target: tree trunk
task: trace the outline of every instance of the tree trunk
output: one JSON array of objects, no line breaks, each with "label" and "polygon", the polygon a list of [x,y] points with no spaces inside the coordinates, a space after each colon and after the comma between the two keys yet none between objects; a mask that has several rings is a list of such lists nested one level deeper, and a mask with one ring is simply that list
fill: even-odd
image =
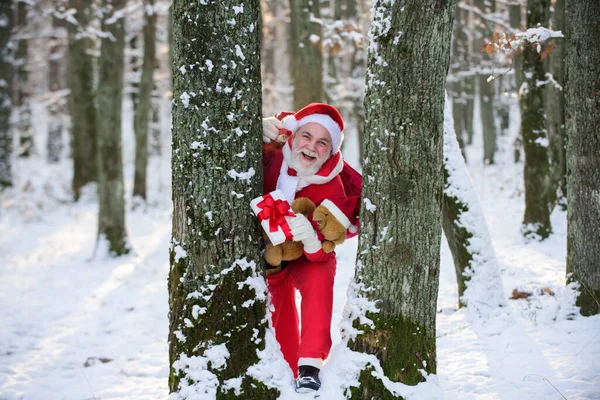
[{"label": "tree trunk", "polygon": [[[562,39],[552,41],[554,45],[552,51],[546,59],[548,72],[545,80],[549,82],[544,85],[544,102],[549,144],[550,168],[552,183],[551,191],[556,194],[557,203],[563,210],[567,209],[566,198],[567,194],[566,179],[566,137],[564,131],[564,62],[565,48]],[[564,31],[565,27],[564,20],[565,0],[557,0],[554,6],[551,22],[551,29],[558,31]]]},{"label": "tree trunk", "polygon": [[[474,110],[476,94],[476,77],[473,75],[466,77],[463,82],[462,92],[463,94],[462,96],[465,102],[464,123],[467,135],[467,144],[469,145],[473,144],[473,126]],[[471,62],[470,66],[473,66],[472,60]]]},{"label": "tree trunk", "polygon": [[[311,0],[290,0],[291,14],[291,60],[292,80],[294,87],[294,109],[297,110],[313,102],[322,102],[324,98],[323,81],[323,59],[320,47],[322,38],[321,25],[311,20],[320,17],[319,2]],[[312,42],[317,36],[319,41]]]},{"label": "tree trunk", "polygon": [[[484,147],[483,160],[485,164],[494,164],[494,160],[496,148],[496,129],[494,115],[494,105],[495,91],[493,82],[488,82],[488,78],[491,72],[487,72],[478,74],[477,78],[479,90],[480,112],[483,132],[483,143]],[[476,16],[476,31],[473,43],[473,52],[480,54],[478,66],[487,71],[493,67],[493,60],[484,50],[486,44],[488,40],[493,34],[493,24],[482,17]],[[482,13],[487,14],[491,13],[495,11],[495,0],[475,0],[474,4]]]},{"label": "tree trunk", "polygon": [[484,216],[457,141],[453,126],[452,114],[447,103],[444,114],[444,189],[442,226],[452,254],[458,283],[459,305],[469,307],[470,312],[479,317],[487,317],[497,307],[506,305],[503,290],[503,286]]},{"label": "tree trunk", "polygon": [[[250,213],[249,200],[262,195],[262,147],[260,53],[260,8],[258,0],[247,1],[241,6],[239,1],[227,0],[202,4],[185,0],[175,0],[173,6],[174,49],[173,78],[174,84],[172,170],[174,208],[169,283],[170,325],[169,329],[170,391],[179,393],[178,398],[208,398],[228,399],[239,398],[231,388],[231,379],[240,378],[239,387],[246,399],[270,399],[278,396],[249,374],[248,368],[258,362],[257,349],[264,348],[266,284],[261,274],[261,235],[257,219]],[[209,358],[216,350],[225,354],[222,365]],[[206,378],[212,381],[210,391],[204,392]],[[189,23],[189,15],[194,15],[194,24]]]},{"label": "tree trunk", "polygon": [[[13,103],[17,112],[17,130],[19,137],[19,147],[17,153],[18,157],[26,158],[31,156],[34,151],[34,143],[32,121],[32,113],[28,98],[30,93],[28,78],[28,43],[26,38],[20,38],[16,44],[16,50],[14,54],[15,82],[13,89],[14,98]],[[31,5],[25,2],[15,2],[13,12],[18,32],[24,35],[27,22],[27,14]]]},{"label": "tree trunk", "polygon": [[148,135],[152,97],[153,81],[153,75],[155,67],[156,41],[156,21],[157,15],[154,9],[154,0],[145,0],[145,7],[144,46],[144,54],[141,78],[139,86],[139,99],[135,110],[134,123],[136,142],[135,165],[134,186],[133,195],[138,196],[145,200],[147,195],[147,175],[148,153]]},{"label": "tree trunk", "polygon": [[567,1],[565,16],[566,38],[565,79],[567,83],[565,97],[567,147],[568,221],[567,248],[567,268],[568,280],[578,282],[580,293],[576,302],[583,316],[600,314],[600,134],[600,50],[598,46],[600,38],[600,9],[596,0]]},{"label": "tree trunk", "polygon": [[158,88],[155,83],[153,90],[152,98],[151,103],[151,122],[149,126],[151,140],[149,146],[150,150],[150,155],[158,156],[162,155],[162,145],[161,124],[160,113],[162,97]]},{"label": "tree trunk", "polygon": [[[543,93],[544,89],[537,84],[545,79],[544,63],[535,47],[526,45],[523,51],[522,83],[520,92],[521,130],[525,158],[524,163],[525,211],[521,231],[527,239],[542,240],[548,237],[552,231],[550,219],[551,208],[554,200],[551,194],[551,182],[548,158],[548,142],[544,110]],[[545,27],[548,23],[550,0],[527,0],[527,28],[533,28],[540,24]]]},{"label": "tree trunk", "polygon": [[70,91],[69,106],[71,114],[71,128],[73,167],[73,175],[72,188],[75,200],[79,199],[81,188],[88,183],[97,181],[98,177],[97,148],[97,138],[96,115],[94,104],[94,74],[95,68],[93,56],[89,53],[93,50],[93,40],[86,36],[79,37],[78,34],[84,31],[93,18],[91,7],[93,0],[70,0],[69,7],[75,9],[78,25],[68,24],[68,84]]},{"label": "tree trunk", "polygon": [[98,238],[107,240],[110,254],[116,256],[129,253],[130,249],[126,232],[125,221],[125,205],[121,137],[122,109],[124,74],[125,20],[121,14],[127,0],[104,0],[104,5],[107,9],[102,22],[102,31],[110,33],[112,37],[102,37],[101,52],[99,63],[99,76],[97,96],[98,109],[103,111],[99,114],[97,130],[98,134],[98,194],[99,202],[98,225]]},{"label": "tree trunk", "polygon": [[262,12],[262,18],[263,26],[261,39],[262,77],[262,89],[263,109],[270,110],[262,113],[266,114],[273,114],[273,110],[278,101],[278,96],[276,92],[276,80],[277,70],[283,67],[275,57],[276,46],[278,45],[276,38],[276,30],[281,23],[277,19],[278,9],[281,5],[280,1],[260,2],[264,8]]},{"label": "tree trunk", "polygon": [[464,89],[464,81],[466,77],[459,74],[469,70],[468,59],[468,50],[466,30],[466,21],[467,13],[459,7],[456,7],[452,41],[452,54],[450,70],[450,75],[452,75],[452,83],[449,85],[451,89],[453,120],[454,118],[456,136],[464,157],[466,160],[466,154],[464,151],[464,138],[467,136],[466,115],[467,110]]},{"label": "tree trunk", "polygon": [[[524,30],[524,27],[522,19],[522,6],[521,1],[523,0],[518,0],[509,6],[509,22],[511,27],[515,32],[519,31]],[[513,64],[514,74],[517,92],[522,84],[522,54],[518,53],[513,55]]]},{"label": "tree trunk", "polygon": [[9,43],[12,27],[12,15],[11,2],[5,1],[0,4],[0,21],[4,21],[0,26],[0,193],[4,188],[12,186],[12,170],[11,166],[12,152],[12,136],[10,124],[10,119],[12,108],[11,94],[12,86],[12,77],[13,69],[11,61]]},{"label": "tree trunk", "polygon": [[49,163],[56,163],[60,161],[63,148],[63,132],[64,126],[63,121],[65,113],[65,100],[59,93],[64,87],[64,75],[63,67],[64,63],[65,49],[62,32],[64,31],[65,24],[65,20],[61,18],[53,17],[52,25],[53,31],[53,35],[50,39],[50,47],[48,77],[49,91],[55,93],[48,108],[49,116],[47,146],[47,159]]},{"label": "tree trunk", "polygon": [[[363,205],[360,216],[362,229],[359,239],[359,250],[355,280],[364,290],[356,295],[377,308],[377,312],[365,311],[372,324],[361,325],[356,319],[354,325],[363,331],[351,340],[350,345],[354,350],[376,355],[387,379],[413,385],[425,379],[419,370],[436,373],[436,305],[439,277],[442,205],[442,150],[444,86],[450,59],[450,43],[455,3],[430,1],[395,3],[383,0],[375,2],[370,39],[365,100],[365,140],[366,160],[363,171]],[[396,398],[384,386],[381,374],[374,378],[370,367],[360,373],[360,387],[352,389],[352,398],[375,399]]]},{"label": "tree trunk", "polygon": [[[522,5],[520,0],[509,6],[509,20],[511,28],[516,32],[524,28],[522,21]],[[522,83],[522,67],[523,57],[521,53],[517,53],[513,55],[512,63],[514,71],[514,76],[517,94],[518,92],[519,94]],[[514,162],[517,163],[520,161],[523,142],[522,139],[522,133],[520,130],[513,144],[514,158]]]}]

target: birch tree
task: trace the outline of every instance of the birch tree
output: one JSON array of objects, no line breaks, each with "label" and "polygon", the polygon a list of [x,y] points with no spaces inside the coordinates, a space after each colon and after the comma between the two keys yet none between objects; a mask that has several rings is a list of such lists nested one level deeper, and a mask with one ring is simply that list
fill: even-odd
[{"label": "birch tree", "polygon": [[567,237],[567,272],[569,281],[579,282],[579,293],[576,304],[580,307],[581,315],[594,315],[600,313],[600,130],[600,98],[597,91],[600,86],[600,50],[598,46],[600,39],[600,9],[596,0],[567,1],[565,14],[566,40],[566,91],[565,96],[567,147],[568,222]]},{"label": "birch tree", "polygon": [[144,12],[145,22],[143,30],[144,42],[144,51],[140,84],[139,85],[139,94],[134,117],[134,124],[136,143],[134,184],[133,195],[138,196],[145,200],[147,195],[148,136],[153,86],[153,75],[155,67],[156,47],[156,22],[157,16],[154,6],[154,0],[145,0],[144,4],[145,6]]},{"label": "birch tree", "polygon": [[[542,240],[548,237],[552,231],[550,219],[550,214],[553,204],[554,197],[551,193],[551,184],[548,157],[548,141],[546,124],[544,112],[543,89],[538,83],[545,80],[544,63],[536,46],[525,45],[523,51],[523,58],[520,94],[521,130],[525,158],[524,163],[525,209],[521,231],[526,238]],[[550,0],[527,0],[527,28],[535,28],[539,25],[547,26],[549,15]]]},{"label": "birch tree", "polygon": [[103,17],[101,29],[108,34],[102,36],[97,97],[98,110],[102,110],[97,119],[98,179],[98,197],[99,201],[98,224],[98,236],[100,240],[104,239],[108,241],[108,252],[113,255],[120,255],[129,253],[130,249],[125,226],[125,205],[121,138],[122,108],[124,73],[125,23],[123,9],[127,0],[103,0]]},{"label": "birch tree", "polygon": [[3,1],[0,5],[0,191],[7,187],[12,186],[12,170],[11,166],[12,150],[12,136],[10,126],[10,118],[12,109],[11,92],[12,71],[11,52],[9,44],[12,25],[12,15],[11,2],[7,1]]},{"label": "birch tree", "polygon": [[356,334],[350,344],[353,350],[374,355],[379,363],[361,371],[359,387],[352,390],[352,398],[389,398],[403,394],[385,379],[413,385],[425,380],[421,372],[436,373],[436,305],[439,277],[442,205],[442,150],[444,86],[450,59],[450,43],[455,3],[430,1],[397,1],[381,0],[374,4],[368,57],[365,102],[365,159],[363,173],[363,204],[361,210],[361,230],[355,278],[360,302],[373,304],[362,318],[355,320]]},{"label": "birch tree", "polygon": [[69,100],[69,106],[71,117],[71,142],[73,165],[73,173],[72,188],[75,201],[79,199],[82,187],[91,182],[97,181],[98,174],[96,113],[94,105],[94,74],[95,70],[94,59],[91,53],[94,49],[93,39],[88,35],[83,35],[93,17],[91,8],[93,0],[69,0],[69,8],[76,10],[74,17],[78,23],[69,22],[67,26],[68,36],[68,86],[70,91]]},{"label": "birch tree", "polygon": [[258,362],[257,349],[263,348],[266,323],[266,284],[262,276],[261,245],[262,238],[257,220],[250,212],[249,202],[262,194],[262,145],[260,55],[260,9],[258,0],[243,2],[230,0],[203,3],[175,0],[173,4],[173,75],[174,79],[172,173],[174,207],[169,280],[169,357],[170,363],[169,386],[176,399],[209,398],[227,398],[268,399],[278,397],[252,376],[249,368]]}]

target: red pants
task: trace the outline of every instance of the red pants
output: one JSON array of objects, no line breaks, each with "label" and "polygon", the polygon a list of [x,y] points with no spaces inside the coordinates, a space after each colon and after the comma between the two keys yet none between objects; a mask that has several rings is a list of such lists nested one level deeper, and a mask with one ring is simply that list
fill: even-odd
[{"label": "red pants", "polygon": [[[292,262],[281,272],[267,276],[268,286],[274,310],[272,317],[276,338],[280,345],[284,357],[292,369],[296,378],[299,358],[327,359],[332,344],[330,332],[332,316],[334,280],[336,269],[336,260],[333,256],[328,262],[311,262],[303,257]],[[301,310],[302,329],[300,333],[295,297],[295,289],[299,290],[302,297]]]}]

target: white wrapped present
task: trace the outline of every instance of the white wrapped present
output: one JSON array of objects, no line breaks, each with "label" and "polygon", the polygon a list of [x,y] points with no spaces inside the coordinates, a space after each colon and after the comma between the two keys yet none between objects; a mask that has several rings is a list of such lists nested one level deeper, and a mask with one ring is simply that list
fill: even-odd
[{"label": "white wrapped present", "polygon": [[258,217],[263,228],[273,245],[277,245],[287,241],[292,240],[292,235],[290,230],[289,223],[295,216],[283,194],[279,189],[252,200],[250,204],[253,211]]}]

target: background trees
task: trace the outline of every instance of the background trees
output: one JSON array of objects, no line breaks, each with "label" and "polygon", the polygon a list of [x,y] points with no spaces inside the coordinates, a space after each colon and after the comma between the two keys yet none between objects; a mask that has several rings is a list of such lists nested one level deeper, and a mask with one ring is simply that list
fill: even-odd
[{"label": "background trees", "polygon": [[103,238],[109,242],[109,252],[116,255],[127,254],[130,250],[125,225],[125,209],[121,136],[122,107],[124,72],[125,22],[122,12],[127,0],[104,0],[104,16],[102,22],[102,31],[109,33],[102,39],[99,69],[99,79],[97,97],[98,110],[102,110],[104,118],[97,118],[98,184],[99,207],[98,218],[98,231],[99,239]]},{"label": "background trees", "polygon": [[69,8],[76,11],[67,23],[68,37],[68,86],[70,90],[69,103],[71,118],[71,142],[73,165],[73,176],[72,189],[75,200],[79,199],[81,188],[88,183],[97,181],[98,168],[97,153],[97,135],[96,112],[94,104],[95,98],[95,88],[94,75],[95,67],[93,53],[95,49],[93,37],[85,34],[92,19],[92,1],[87,0],[81,1],[69,0]]},{"label": "background trees", "polygon": [[0,26],[0,193],[4,188],[12,185],[11,157],[12,155],[12,137],[10,127],[10,117],[12,109],[11,94],[12,69],[11,50],[9,43],[12,25],[12,17],[11,2],[6,1],[0,4],[0,20],[4,22]]},{"label": "background trees", "polygon": [[[520,94],[521,124],[521,131],[524,149],[525,209],[522,232],[525,236],[541,239],[547,238],[551,232],[550,214],[553,207],[554,193],[551,193],[551,180],[548,156],[548,138],[545,118],[544,99],[544,89],[537,83],[545,81],[545,74],[544,63],[536,47],[524,46]],[[549,0],[527,0],[527,28],[536,28],[538,24],[547,25],[548,21],[550,4]]]},{"label": "background trees", "polygon": [[298,110],[308,104],[323,101],[323,57],[320,49],[320,45],[322,31],[319,19],[320,15],[320,2],[311,0],[290,1],[291,17],[290,32],[291,36],[290,53],[291,57],[290,62],[292,80],[294,87],[294,96],[293,108]]},{"label": "background trees", "polygon": [[147,196],[146,193],[147,173],[148,155],[148,142],[152,97],[152,93],[154,86],[153,76],[156,65],[156,26],[157,14],[154,8],[155,0],[145,0],[144,5],[145,24],[143,28],[144,52],[137,104],[135,106],[134,127],[136,135],[136,146],[134,190],[133,189],[134,196],[139,196],[145,200]]}]

